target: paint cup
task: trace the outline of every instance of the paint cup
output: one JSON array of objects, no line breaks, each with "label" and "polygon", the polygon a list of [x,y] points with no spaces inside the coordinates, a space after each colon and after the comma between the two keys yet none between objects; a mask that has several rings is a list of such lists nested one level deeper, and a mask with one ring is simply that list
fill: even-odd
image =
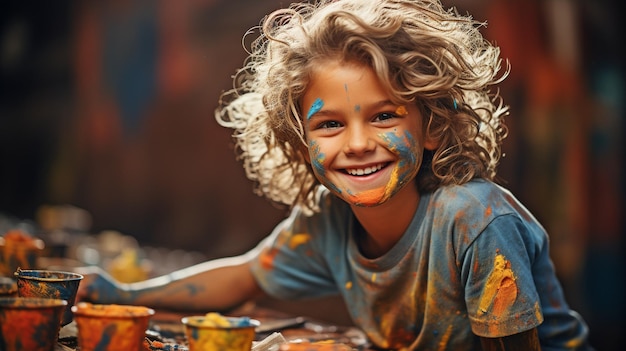
[{"label": "paint cup", "polygon": [[81,351],[114,351],[118,350],[133,351],[141,351],[150,319],[156,312],[152,309],[141,306],[106,304],[93,304],[85,302],[81,302],[72,307],[77,328],[78,346]]},{"label": "paint cup", "polygon": [[58,299],[66,300],[68,304],[65,309],[61,323],[62,327],[72,322],[73,318],[71,308],[74,304],[80,281],[84,278],[82,274],[61,271],[43,270],[23,270],[19,268],[14,274],[17,280],[17,288],[18,296],[23,297],[34,297]]},{"label": "paint cup", "polygon": [[0,297],[17,297],[17,287],[16,282],[12,279],[8,277],[0,277]]},{"label": "paint cup", "polygon": [[6,297],[0,299],[0,350],[7,351],[52,351],[56,348],[60,327],[60,322],[64,310],[67,305],[67,301],[58,299],[38,298]]},{"label": "paint cup", "polygon": [[39,258],[45,246],[44,242],[40,239],[32,237],[29,235],[18,230],[11,230],[4,235],[4,237],[0,237],[0,276],[11,276],[18,268],[27,269],[32,269],[36,268],[37,259]]},{"label": "paint cup", "polygon": [[354,350],[352,347],[346,344],[324,341],[318,342],[294,342],[281,344],[278,349],[278,351],[350,351]]},{"label": "paint cup", "polygon": [[190,351],[218,351],[222,350],[237,351],[250,351],[255,335],[255,328],[261,324],[256,320],[245,317],[222,317],[228,322],[218,326],[209,322],[207,316],[214,314],[208,314],[205,316],[190,316],[181,318],[184,326],[185,333]]}]

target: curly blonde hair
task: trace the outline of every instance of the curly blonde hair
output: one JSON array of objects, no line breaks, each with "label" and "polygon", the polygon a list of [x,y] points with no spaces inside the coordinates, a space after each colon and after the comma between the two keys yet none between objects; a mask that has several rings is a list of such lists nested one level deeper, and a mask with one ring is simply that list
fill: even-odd
[{"label": "curly blonde hair", "polygon": [[315,3],[300,3],[272,13],[265,18],[260,27],[260,35],[252,43],[246,63],[235,75],[233,88],[222,95],[215,115],[220,124],[233,129],[238,157],[242,162],[248,178],[254,182],[256,193],[278,203],[293,207],[299,205],[310,213],[318,210],[317,190],[320,186],[304,156],[307,147],[299,101],[307,88],[314,65],[325,59],[359,62],[370,66],[397,104],[416,104],[427,121],[426,132],[429,137],[439,141],[439,147],[433,153],[427,153],[417,178],[420,191],[430,191],[442,185],[461,184],[477,177],[494,179],[501,154],[500,146],[507,133],[501,118],[509,112],[497,93],[489,89],[508,75],[509,67],[501,74],[500,50],[483,38],[479,30],[483,24],[460,14],[454,8],[444,9],[438,0],[427,0],[323,0]]}]

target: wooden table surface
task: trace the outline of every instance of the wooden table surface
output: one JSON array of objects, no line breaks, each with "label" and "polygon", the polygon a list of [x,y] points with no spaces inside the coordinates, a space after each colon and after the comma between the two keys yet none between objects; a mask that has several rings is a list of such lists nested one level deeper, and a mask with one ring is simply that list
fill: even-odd
[{"label": "wooden table surface", "polygon": [[[256,342],[260,342],[274,333],[279,333],[288,342],[323,342],[349,345],[355,350],[371,350],[364,334],[356,328],[351,326],[340,326],[314,320],[305,316],[295,316],[282,312],[258,306],[252,302],[228,313],[223,314],[227,316],[246,316],[258,320],[261,324],[257,331]],[[156,310],[147,333],[147,340],[144,344],[144,350],[164,351],[177,350],[187,350],[184,334],[184,328],[180,318],[195,314],[173,311]],[[55,351],[77,351],[81,350],[76,346],[76,336],[78,331],[74,322],[61,329],[59,336],[60,341]]]}]

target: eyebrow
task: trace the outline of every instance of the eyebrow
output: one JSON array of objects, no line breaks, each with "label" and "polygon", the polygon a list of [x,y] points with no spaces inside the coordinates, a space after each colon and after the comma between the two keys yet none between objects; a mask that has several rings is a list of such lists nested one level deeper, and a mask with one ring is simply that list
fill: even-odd
[{"label": "eyebrow", "polygon": [[[377,109],[388,106],[393,106],[394,110],[401,106],[395,103],[390,100],[384,100],[369,104],[358,104],[360,107],[360,111],[368,110]],[[316,116],[327,116],[337,114],[339,114],[339,112],[335,110],[325,108],[322,106],[319,110],[315,111],[308,111],[313,113],[308,114],[307,119],[310,119]]]}]

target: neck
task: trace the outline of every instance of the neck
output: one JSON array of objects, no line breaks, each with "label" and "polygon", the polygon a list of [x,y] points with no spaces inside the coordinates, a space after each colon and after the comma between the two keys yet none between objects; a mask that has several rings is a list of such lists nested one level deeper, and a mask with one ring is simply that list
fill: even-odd
[{"label": "neck", "polygon": [[408,227],[418,206],[420,197],[418,192],[415,186],[407,185],[405,188],[383,204],[373,207],[367,207],[351,206],[354,214],[365,231],[358,239],[360,248],[364,255],[371,258],[380,256],[389,251],[400,239]]}]

